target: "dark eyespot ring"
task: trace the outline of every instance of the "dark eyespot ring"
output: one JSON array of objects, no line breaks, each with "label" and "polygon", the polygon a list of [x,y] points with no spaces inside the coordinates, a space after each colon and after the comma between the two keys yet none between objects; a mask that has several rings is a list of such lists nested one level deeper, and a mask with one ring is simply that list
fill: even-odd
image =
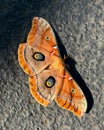
[{"label": "dark eyespot ring", "polygon": [[40,52],[36,52],[33,54],[33,58],[38,61],[44,61],[45,60],[45,56]]},{"label": "dark eyespot ring", "polygon": [[73,87],[71,90],[71,93],[75,93],[75,89]]},{"label": "dark eyespot ring", "polygon": [[48,42],[50,40],[50,36],[46,36],[45,38]]},{"label": "dark eyespot ring", "polygon": [[50,88],[54,86],[56,81],[54,77],[51,76],[46,80],[45,85],[46,87]]}]

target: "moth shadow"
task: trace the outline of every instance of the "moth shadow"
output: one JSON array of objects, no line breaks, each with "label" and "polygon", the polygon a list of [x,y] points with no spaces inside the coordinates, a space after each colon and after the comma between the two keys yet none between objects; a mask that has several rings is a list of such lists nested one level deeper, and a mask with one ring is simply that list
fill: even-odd
[{"label": "moth shadow", "polygon": [[[92,107],[94,103],[93,98],[91,92],[87,86],[85,82],[79,73],[76,69],[75,65],[78,63],[73,59],[67,55],[66,49],[65,48],[63,44],[64,43],[62,43],[60,38],[55,30],[56,29],[52,29],[54,30],[57,42],[60,53],[61,56],[64,61],[65,65],[68,65],[66,67],[69,72],[74,79],[80,87],[84,93],[85,97],[86,97],[87,103],[88,107],[87,105],[87,109],[86,113],[89,113],[92,108]],[[64,58],[66,56],[68,56],[67,58],[65,61]],[[69,68],[70,66],[70,70]]]}]

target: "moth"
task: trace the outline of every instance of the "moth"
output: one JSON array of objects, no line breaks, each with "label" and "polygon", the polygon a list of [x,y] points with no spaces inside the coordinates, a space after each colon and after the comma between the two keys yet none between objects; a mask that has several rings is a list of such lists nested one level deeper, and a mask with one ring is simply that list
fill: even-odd
[{"label": "moth", "polygon": [[86,111],[87,107],[87,103],[86,98],[83,92],[76,82],[72,77],[68,71],[66,69],[63,61],[59,53],[58,47],[54,32],[52,28],[48,22],[44,19],[39,17],[34,17],[32,23],[32,27],[28,35],[26,43],[22,43],[19,45],[18,52],[18,61],[23,71],[29,75],[29,84],[30,92],[37,102],[46,107],[47,106],[48,106],[54,99],[58,106],[59,106],[64,109],[68,110],[74,113],[77,117],[82,117],[83,115]]}]

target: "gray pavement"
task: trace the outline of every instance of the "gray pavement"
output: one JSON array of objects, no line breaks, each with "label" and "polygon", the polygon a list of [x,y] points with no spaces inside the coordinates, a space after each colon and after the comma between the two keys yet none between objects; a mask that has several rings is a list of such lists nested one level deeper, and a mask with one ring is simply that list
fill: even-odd
[{"label": "gray pavement", "polygon": [[[103,59],[104,53],[104,0],[30,0],[32,1],[24,0],[5,0],[0,3],[0,130],[104,130],[104,57]],[[29,31],[31,27],[31,21],[34,16],[42,17],[46,19],[53,27],[59,36],[67,52],[70,56],[77,64],[73,67],[72,73],[76,72],[81,78],[77,78],[77,80],[83,79],[83,80],[90,92],[86,93],[88,99],[89,107],[88,113],[84,117],[80,119],[78,118],[70,112],[62,109],[57,106],[55,102],[54,102],[46,108],[43,107],[34,100],[29,91],[28,80],[28,76],[23,72],[18,63],[17,58],[17,51],[19,43],[26,42],[26,38]],[[77,71],[73,70],[76,69]]]}]

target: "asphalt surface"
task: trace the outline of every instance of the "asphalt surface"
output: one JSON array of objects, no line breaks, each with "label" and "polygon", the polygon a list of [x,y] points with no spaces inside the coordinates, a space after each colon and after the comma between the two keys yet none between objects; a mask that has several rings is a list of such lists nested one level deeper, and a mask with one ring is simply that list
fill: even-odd
[{"label": "asphalt surface", "polygon": [[[102,0],[43,0],[30,0],[32,1],[24,0],[5,0],[0,3],[0,130],[104,130],[104,1]],[[46,108],[45,108],[36,102],[31,95],[29,91],[28,80],[28,76],[23,72],[18,63],[17,56],[17,51],[19,43],[26,42],[27,35],[31,27],[31,21],[34,16],[42,17],[46,19],[52,26],[55,30],[57,34],[58,42],[62,43],[65,48],[65,51],[70,55],[69,62],[70,66],[70,70],[73,76],[82,87],[82,88],[85,93],[88,102],[88,106],[87,113],[80,119],[70,112],[62,109],[57,106],[55,102],[54,102]]]}]

